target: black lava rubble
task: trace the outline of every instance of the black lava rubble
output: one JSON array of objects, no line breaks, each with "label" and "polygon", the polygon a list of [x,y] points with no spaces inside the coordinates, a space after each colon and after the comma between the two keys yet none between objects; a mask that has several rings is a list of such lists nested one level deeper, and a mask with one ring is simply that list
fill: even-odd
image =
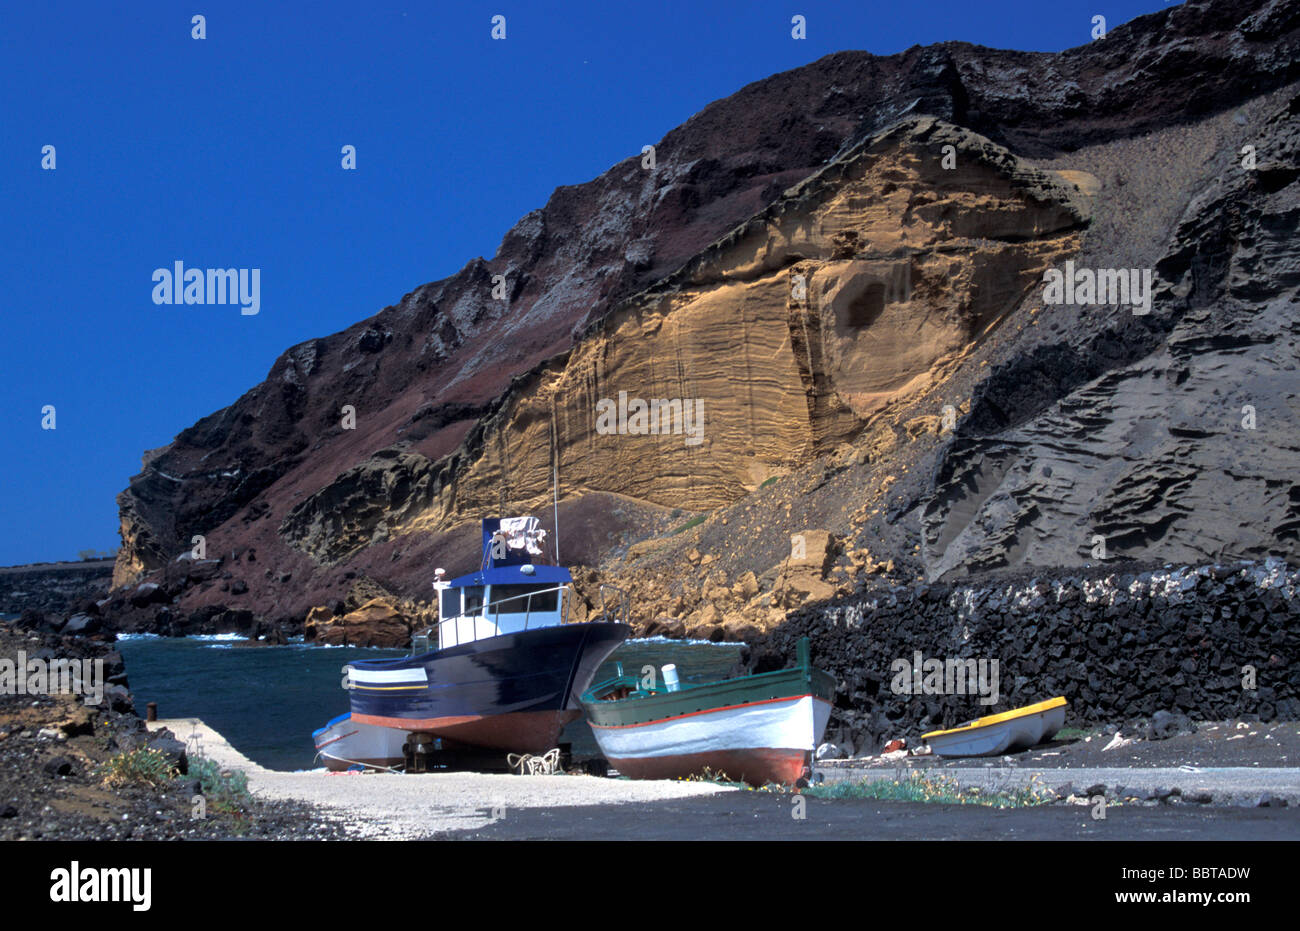
[{"label": "black lava rubble", "polygon": [[[754,645],[750,667],[759,671],[793,664],[798,638],[810,638],[814,664],[834,674],[840,682],[826,739],[861,753],[877,750],[890,738],[908,737],[1061,695],[1070,701],[1066,726],[1123,725],[1126,733],[1155,738],[1186,730],[1186,721],[1271,721],[1300,719],[1300,605],[1295,597],[1300,571],[1273,559],[1227,566],[1184,567],[1125,573],[1106,568],[994,582],[867,587],[850,596],[790,613],[788,622]],[[895,694],[895,660],[913,662],[917,651],[925,658],[998,661],[997,702],[982,705],[973,684],[962,694]]]}]

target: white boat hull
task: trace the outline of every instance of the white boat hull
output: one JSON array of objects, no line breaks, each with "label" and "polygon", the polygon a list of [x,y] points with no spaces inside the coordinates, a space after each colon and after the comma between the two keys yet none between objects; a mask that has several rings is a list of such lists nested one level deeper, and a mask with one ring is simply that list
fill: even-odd
[{"label": "white boat hull", "polygon": [[1066,708],[1063,704],[1048,709],[982,725],[927,735],[926,740],[932,752],[943,757],[972,757],[1000,755],[1025,750],[1053,737],[1064,724]]},{"label": "white boat hull", "polygon": [[348,714],[335,719],[313,734],[317,752],[327,769],[340,772],[358,764],[372,768],[389,768],[401,766],[404,762],[403,746],[407,739],[407,731],[357,722]]},{"label": "white boat hull", "polygon": [[810,695],[775,701],[764,701],[633,725],[609,727],[592,724],[592,730],[604,756],[624,775],[634,778],[678,778],[707,771],[759,785],[771,782],[791,784],[801,776],[828,723],[831,707],[829,703]]}]

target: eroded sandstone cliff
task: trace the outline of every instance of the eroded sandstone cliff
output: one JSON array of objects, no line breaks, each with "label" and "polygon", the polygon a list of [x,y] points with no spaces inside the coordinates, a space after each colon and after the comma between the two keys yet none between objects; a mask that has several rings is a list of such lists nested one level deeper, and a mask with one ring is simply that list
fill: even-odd
[{"label": "eroded sandstone cliff", "polygon": [[[559,472],[565,562],[587,564],[636,588],[638,620],[710,634],[769,624],[790,602],[791,535],[818,529],[830,540],[823,583],[843,590],[870,573],[945,578],[1008,567],[1077,565],[1096,560],[1201,560],[1295,554],[1300,494],[1290,474],[1296,451],[1296,83],[1300,78],[1300,2],[1243,3],[1191,2],[1112,30],[1104,40],[1059,54],[1003,52],[952,42],[884,58],[848,51],[755,84],[707,108],[660,141],[653,172],[632,157],[586,185],[560,189],[505,236],[498,251],[343,332],[288,349],[261,385],[152,453],[120,499],[123,541],[114,583],[162,580],[163,596],[136,597],[136,611],[186,615],[228,604],[271,620],[300,623],[310,607],[337,604],[362,576],[404,597],[426,597],[432,566],[466,570],[480,515],[541,509]],[[1046,305],[1042,273],[1069,260],[1086,267],[1152,270],[1153,307]],[[703,431],[601,431],[601,403],[671,400],[703,415]],[[197,533],[220,568],[206,578],[167,582]],[[356,430],[340,426],[341,405],[356,406]],[[492,298],[493,275],[509,282],[507,300]],[[1257,167],[1241,167],[1244,144],[1258,152]],[[1256,428],[1241,432],[1247,404]]]},{"label": "eroded sandstone cliff", "polygon": [[[337,562],[375,541],[377,535],[437,532],[496,507],[502,494],[515,508],[538,509],[550,498],[556,463],[567,494],[604,490],[666,507],[705,511],[730,504],[779,471],[797,468],[854,436],[887,408],[941,378],[1041,280],[1044,270],[1076,250],[1086,211],[1076,187],[1023,164],[987,140],[930,118],[909,119],[853,148],[658,284],[623,303],[588,332],[570,354],[517,381],[501,405],[450,458],[437,463],[417,454],[387,450],[293,507],[280,527],[284,538],[320,562]],[[655,415],[600,431],[598,405],[659,401]],[[941,167],[946,146],[955,167]]]}]

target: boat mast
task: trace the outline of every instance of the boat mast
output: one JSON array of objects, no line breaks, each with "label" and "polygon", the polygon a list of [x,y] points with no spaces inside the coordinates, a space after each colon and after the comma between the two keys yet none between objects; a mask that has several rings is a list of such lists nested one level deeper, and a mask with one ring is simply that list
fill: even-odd
[{"label": "boat mast", "polygon": [[560,566],[558,508],[558,437],[555,423],[553,418],[553,489],[554,493],[553,504],[554,527],[555,533],[554,541],[555,559],[555,565]]}]

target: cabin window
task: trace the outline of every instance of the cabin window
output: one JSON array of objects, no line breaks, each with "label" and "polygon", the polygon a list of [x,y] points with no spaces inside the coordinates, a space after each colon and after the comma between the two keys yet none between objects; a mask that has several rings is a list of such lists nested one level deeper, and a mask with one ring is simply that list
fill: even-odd
[{"label": "cabin window", "polygon": [[473,614],[477,614],[481,611],[484,601],[484,586],[468,586],[463,589],[464,593],[464,614],[468,615]]},{"label": "cabin window", "polygon": [[459,603],[460,599],[460,589],[454,588],[443,589],[440,595],[440,618],[446,619],[458,616],[461,612]]},{"label": "cabin window", "polygon": [[[558,590],[553,586],[521,585],[495,585],[492,591],[492,600],[497,603],[492,608],[493,614],[553,612],[558,608]],[[544,593],[540,594],[532,594],[540,591]],[[531,603],[529,598],[532,593]]]}]

